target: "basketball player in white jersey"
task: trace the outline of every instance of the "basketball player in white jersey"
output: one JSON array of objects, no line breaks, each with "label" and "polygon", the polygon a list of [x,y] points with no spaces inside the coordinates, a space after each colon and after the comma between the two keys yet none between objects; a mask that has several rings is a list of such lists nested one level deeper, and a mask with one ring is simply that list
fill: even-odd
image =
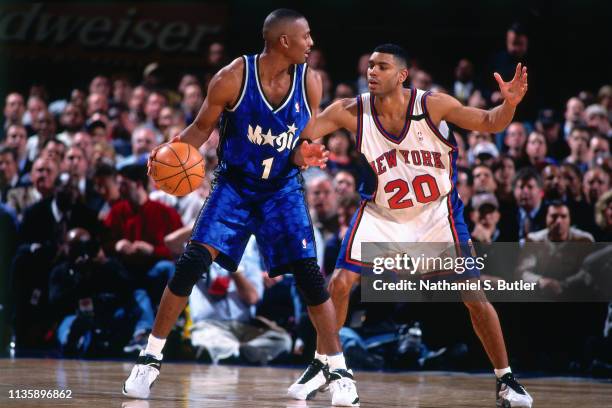
[{"label": "basketball player in white jersey", "polygon": [[[401,47],[387,43],[376,48],[369,59],[368,80],[369,92],[352,99],[339,100],[328,107],[317,119],[311,139],[316,139],[343,127],[355,134],[357,149],[366,157],[377,177],[377,186],[372,198],[364,201],[356,213],[346,234],[329,287],[331,297],[336,309],[338,329],[345,323],[350,290],[358,282],[362,268],[368,266],[362,258],[361,242],[454,243],[470,245],[470,236],[463,218],[463,205],[455,188],[457,147],[446,121],[465,129],[487,132],[500,132],[510,124],[517,106],[527,92],[527,69],[518,63],[514,78],[509,82],[504,82],[498,73],[494,74],[504,100],[503,104],[488,111],[464,106],[450,95],[402,87],[409,75],[407,56]],[[498,407],[532,407],[532,398],[516,380],[510,369],[502,332],[497,313],[481,291],[462,297],[471,315],[473,327],[494,367],[497,379],[496,396]],[[325,356],[315,352],[315,358],[299,379],[289,389],[289,395],[297,399],[310,398],[318,390],[324,389],[326,380]],[[461,275],[461,279],[478,279],[478,270],[473,270]]]}]

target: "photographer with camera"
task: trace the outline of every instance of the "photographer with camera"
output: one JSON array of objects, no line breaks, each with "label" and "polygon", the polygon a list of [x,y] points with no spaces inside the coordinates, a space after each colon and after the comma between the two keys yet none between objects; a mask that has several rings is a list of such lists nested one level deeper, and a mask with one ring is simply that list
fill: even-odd
[{"label": "photographer with camera", "polygon": [[11,287],[16,299],[13,321],[18,347],[44,347],[51,346],[53,331],[48,305],[48,293],[49,271],[66,257],[64,245],[67,231],[74,228],[84,228],[96,235],[100,229],[95,213],[79,201],[79,192],[74,179],[65,180],[54,189],[52,195],[32,205],[25,210],[19,232],[19,246],[11,267]]},{"label": "photographer with camera", "polygon": [[81,355],[115,354],[121,350],[117,349],[132,337],[127,351],[135,351],[151,329],[153,321],[153,311],[151,303],[145,291],[141,289],[134,290],[126,270],[117,260],[106,257],[96,239],[85,229],[75,228],[68,232],[66,242],[68,255],[66,261],[59,264],[51,271],[49,287],[49,301],[56,317],[60,322],[56,336],[65,354]]}]

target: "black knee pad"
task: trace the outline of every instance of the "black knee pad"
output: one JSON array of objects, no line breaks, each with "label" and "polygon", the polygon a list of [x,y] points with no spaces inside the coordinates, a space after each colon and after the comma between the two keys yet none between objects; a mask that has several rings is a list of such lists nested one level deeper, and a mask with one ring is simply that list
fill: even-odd
[{"label": "black knee pad", "polygon": [[293,275],[296,282],[296,286],[303,298],[307,306],[316,306],[321,304],[329,299],[329,294],[326,288],[325,280],[320,270],[315,258],[308,258],[294,262],[292,266]]},{"label": "black knee pad", "polygon": [[212,258],[210,252],[202,245],[193,243],[189,243],[186,248],[185,252],[180,257],[176,264],[176,269],[175,273],[169,282],[168,287],[174,295],[184,297],[190,295],[193,287],[197,281],[201,278],[204,273],[207,273],[212,262]]}]

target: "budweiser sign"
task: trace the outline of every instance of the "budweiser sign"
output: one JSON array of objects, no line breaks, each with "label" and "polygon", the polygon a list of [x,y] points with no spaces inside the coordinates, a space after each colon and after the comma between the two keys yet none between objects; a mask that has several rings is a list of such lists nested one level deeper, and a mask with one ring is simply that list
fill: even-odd
[{"label": "budweiser sign", "polygon": [[85,54],[92,50],[103,53],[99,56],[124,56],[129,59],[138,58],[138,53],[146,53],[149,58],[153,56],[163,58],[162,54],[170,53],[176,56],[182,56],[188,59],[202,53],[213,35],[217,36],[221,33],[226,21],[227,9],[226,5],[164,3],[152,3],[79,4],[75,3],[23,3],[0,6],[0,40],[9,56],[18,56],[22,55],[43,57],[47,55],[68,54]]}]

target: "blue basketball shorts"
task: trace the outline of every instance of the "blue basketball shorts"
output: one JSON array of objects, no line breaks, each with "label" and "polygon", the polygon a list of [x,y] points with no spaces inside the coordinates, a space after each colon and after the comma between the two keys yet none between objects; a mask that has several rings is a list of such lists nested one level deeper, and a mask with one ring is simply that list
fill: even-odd
[{"label": "blue basketball shorts", "polygon": [[316,250],[312,225],[302,186],[299,182],[290,182],[287,186],[271,192],[258,192],[247,188],[239,182],[219,175],[207,200],[200,213],[193,229],[191,240],[208,245],[218,250],[219,254],[215,260],[219,265],[232,272],[237,269],[250,236],[255,235],[259,249],[266,267],[272,276],[288,272],[287,265],[304,258],[316,258]]}]

